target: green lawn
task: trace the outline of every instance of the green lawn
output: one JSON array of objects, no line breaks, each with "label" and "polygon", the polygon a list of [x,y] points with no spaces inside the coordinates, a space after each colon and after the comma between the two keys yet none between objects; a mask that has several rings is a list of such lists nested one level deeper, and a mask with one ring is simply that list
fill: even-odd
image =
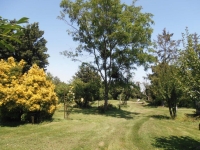
[{"label": "green lawn", "polygon": [[[172,121],[169,117],[168,109],[161,107],[156,108],[146,106],[140,103],[136,103],[132,101],[128,101],[128,107],[122,107],[121,110],[109,111],[104,114],[99,114],[96,107],[97,103],[94,104],[92,109],[74,109],[69,120],[63,119],[63,109],[58,110],[53,117],[53,122],[44,122],[40,124],[27,124],[23,125],[9,124],[0,123],[0,149],[3,150],[162,150],[194,150],[200,148],[200,135],[199,124],[200,120],[196,120],[193,118],[187,118],[184,114],[192,114],[194,110],[192,109],[178,109],[178,118]],[[116,106],[119,101],[108,101]],[[99,103],[102,104],[103,100]]]}]

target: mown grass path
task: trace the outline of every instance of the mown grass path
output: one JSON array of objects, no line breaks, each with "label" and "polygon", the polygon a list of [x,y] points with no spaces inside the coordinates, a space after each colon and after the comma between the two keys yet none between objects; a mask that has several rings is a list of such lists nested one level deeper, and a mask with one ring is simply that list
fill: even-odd
[{"label": "mown grass path", "polygon": [[[196,150],[200,145],[200,132],[198,129],[199,120],[195,120],[192,118],[188,118],[183,114],[192,114],[194,110],[192,109],[178,109],[178,117],[175,121],[170,119],[168,113],[168,109],[162,107],[154,108],[130,101],[129,101],[127,107],[123,107],[119,110],[109,111],[104,114],[99,114],[96,108],[97,104],[96,102],[91,109],[74,109],[69,120],[63,119],[63,110],[61,109],[56,112],[52,122],[42,122],[44,123],[34,125],[30,124],[21,125],[0,123],[0,150],[42,150]],[[110,101],[111,104],[117,105],[118,101]]]}]

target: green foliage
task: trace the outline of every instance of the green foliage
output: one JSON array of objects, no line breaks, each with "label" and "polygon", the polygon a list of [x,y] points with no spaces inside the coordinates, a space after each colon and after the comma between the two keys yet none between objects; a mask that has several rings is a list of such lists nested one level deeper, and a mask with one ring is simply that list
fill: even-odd
[{"label": "green foliage", "polygon": [[[194,34],[189,34],[189,32],[187,28],[186,29],[186,34],[183,34],[184,48],[181,54],[180,61],[180,69],[181,67],[180,73],[182,76],[182,82],[184,89],[184,91],[191,100],[192,98],[193,103],[197,103],[199,102],[200,90],[200,50],[199,37],[196,33]],[[198,107],[196,107],[197,111],[199,111]]]},{"label": "green foliage", "polygon": [[117,99],[121,101],[122,101],[123,104],[127,104],[127,101],[131,98],[142,98],[142,94],[140,90],[140,87],[138,83],[130,82],[132,81],[124,81],[120,79],[121,80],[114,80],[112,81],[110,93],[112,94],[113,98],[113,99]]},{"label": "green foliage", "polygon": [[[32,23],[34,24],[30,24],[20,30],[21,33],[17,38],[20,42],[21,40],[20,44],[17,42],[8,40],[6,41],[13,45],[13,51],[8,51],[8,49],[4,47],[5,48],[0,48],[0,59],[4,59],[5,60],[10,57],[14,57],[16,61],[25,60],[26,62],[26,64],[23,69],[23,72],[27,72],[33,64],[36,64],[41,68],[45,69],[48,64],[48,60],[46,59],[50,56],[46,53],[47,51],[46,45],[47,41],[43,38],[44,31],[41,31],[39,28],[39,24],[37,23]],[[10,31],[9,35],[14,35],[14,33]],[[10,21],[15,23],[17,21]]]},{"label": "green foliage", "polygon": [[69,89],[70,90],[66,93],[64,101],[65,112],[67,116],[68,119],[71,112],[72,112],[75,98],[75,93],[73,91],[73,86],[70,86]]},{"label": "green foliage", "polygon": [[61,81],[59,77],[55,76],[54,76],[49,72],[47,72],[46,75],[47,75],[47,79],[50,80],[51,80],[51,81],[55,86],[55,90],[57,97],[58,95],[59,102],[64,102],[64,95],[65,95],[68,90],[69,92],[69,84],[66,83]]},{"label": "green foliage", "polygon": [[[95,71],[93,67],[90,65],[86,63],[82,63],[82,64],[79,68],[78,72],[75,75],[72,84],[74,86],[74,90],[76,97],[75,97],[77,105],[80,107],[87,107],[89,106],[89,102],[91,102],[100,98],[100,97],[101,77],[98,75],[97,71]],[[83,99],[83,101],[80,100]]]},{"label": "green foliage", "polygon": [[[108,96],[110,88],[111,80],[114,74],[121,72],[125,75],[127,75],[126,71],[132,69],[137,65],[144,65],[147,67],[148,62],[152,62],[154,57],[148,54],[146,50],[151,43],[151,35],[153,30],[150,26],[153,22],[151,18],[153,15],[149,13],[141,13],[141,7],[137,7],[133,4],[129,6],[125,4],[121,4],[119,0],[111,0],[107,1],[101,0],[88,0],[90,1],[80,0],[73,1],[67,0],[62,0],[60,7],[64,9],[61,13],[60,19],[65,21],[72,29],[68,32],[72,37],[74,41],[76,41],[80,43],[76,50],[74,52],[68,51],[62,52],[63,55],[70,57],[74,60],[77,60],[76,56],[80,56],[84,54],[83,51],[84,51],[92,55],[94,59],[95,67],[98,71],[103,81],[104,90],[105,110],[108,103]],[[66,14],[70,20],[71,24],[65,18]]]},{"label": "green foliage", "polygon": [[[7,19],[3,19],[0,15],[0,47],[1,49],[5,49],[5,48],[10,51],[14,51],[14,45],[11,44],[10,41],[13,41],[17,42],[19,44],[22,42],[18,39],[21,34],[24,34],[20,31],[23,29],[20,25],[21,24],[26,23],[28,22],[28,18],[24,17],[20,19],[14,23],[13,24],[9,23]],[[12,33],[12,34],[9,33],[13,32]],[[8,39],[9,41],[7,41]]]},{"label": "green foliage", "polygon": [[[166,107],[167,105],[170,109],[172,108],[174,109],[178,103],[181,97],[182,93],[181,84],[179,80],[177,79],[178,77],[178,69],[177,67],[173,65],[169,65],[165,63],[162,63],[158,65],[151,68],[153,73],[150,76],[149,74],[149,78],[151,81],[150,89],[152,93],[152,94],[155,98],[156,101],[162,101],[160,102],[162,105],[162,102],[166,102]],[[174,117],[177,115],[175,114],[171,116]]]},{"label": "green foliage", "polygon": [[55,86],[55,90],[57,97],[58,95],[59,102],[63,102],[64,98],[64,95],[67,90],[68,92],[69,86],[69,85],[64,82],[60,82],[59,84],[54,84]]},{"label": "green foliage", "polygon": [[[103,86],[101,85],[100,89],[99,90],[99,100],[103,100],[105,97],[105,93],[104,95],[105,91],[105,90]],[[114,99],[115,99],[112,94],[112,90],[110,90],[110,92],[108,94],[108,98],[109,100]]]},{"label": "green foliage", "polygon": [[181,87],[181,84],[179,80],[178,71],[180,69],[175,66],[163,63],[153,67],[152,72],[153,70],[153,74],[149,76],[151,81],[151,84],[150,89],[152,92],[152,93],[156,98],[156,100],[159,100],[163,102],[166,102],[166,106],[168,106],[171,117],[174,118],[176,117],[176,109],[177,105],[181,98],[183,91]]},{"label": "green foliage", "polygon": [[149,88],[150,88],[152,96],[154,97],[157,102],[161,101],[162,105],[164,105],[164,101],[169,108],[169,111],[172,118],[176,118],[176,108],[179,101],[182,95],[183,91],[180,79],[179,73],[179,69],[180,69],[176,64],[177,58],[179,54],[177,48],[180,42],[181,41],[176,41],[171,39],[173,35],[168,32],[164,29],[162,35],[158,35],[158,39],[156,42],[156,47],[157,49],[155,51],[157,55],[157,58],[158,62],[154,65],[156,66],[152,66],[152,73],[149,77],[151,84]]}]

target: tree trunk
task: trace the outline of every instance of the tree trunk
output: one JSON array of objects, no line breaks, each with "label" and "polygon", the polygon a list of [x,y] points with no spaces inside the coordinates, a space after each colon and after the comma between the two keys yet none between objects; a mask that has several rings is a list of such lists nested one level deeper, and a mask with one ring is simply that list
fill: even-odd
[{"label": "tree trunk", "polygon": [[176,106],[175,104],[172,108],[173,116],[173,118],[176,118]]},{"label": "tree trunk", "polygon": [[195,102],[196,106],[196,114],[199,115],[200,115],[200,102],[195,101],[197,102]]},{"label": "tree trunk", "polygon": [[106,79],[105,81],[105,85],[104,98],[105,102],[104,100],[104,111],[108,110],[107,109],[108,103],[108,94],[109,90],[108,89],[108,84]]},{"label": "tree trunk", "polygon": [[169,110],[171,118],[173,118],[171,106],[167,106],[169,107]]},{"label": "tree trunk", "polygon": [[104,65],[103,63],[104,71],[104,78],[105,76],[104,83],[104,101],[105,99],[104,106],[104,113],[107,109],[108,103],[108,94],[109,90],[108,86],[108,82],[107,75],[108,77],[107,72],[106,63],[106,59],[104,59]]},{"label": "tree trunk", "polygon": [[172,102],[168,102],[168,105],[171,118],[174,119],[176,118],[176,105],[171,103]]},{"label": "tree trunk", "polygon": [[170,100],[168,100],[168,105],[171,118],[173,119],[173,115],[172,106]]}]

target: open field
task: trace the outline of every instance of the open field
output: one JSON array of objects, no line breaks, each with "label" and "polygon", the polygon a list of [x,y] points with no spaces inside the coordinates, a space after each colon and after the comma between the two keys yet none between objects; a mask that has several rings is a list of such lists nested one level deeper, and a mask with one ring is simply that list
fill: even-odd
[{"label": "open field", "polygon": [[[23,125],[11,124],[0,124],[0,149],[3,150],[194,150],[200,148],[200,133],[199,126],[200,120],[196,120],[193,118],[187,118],[184,114],[192,114],[194,110],[192,109],[178,109],[178,118],[172,121],[169,117],[168,109],[161,107],[155,108],[131,101],[128,102],[128,107],[121,108],[121,110],[109,111],[104,114],[97,113],[97,103],[95,103],[93,108],[89,109],[74,109],[69,120],[63,118],[63,109],[58,110],[53,117],[53,121],[49,122],[44,122],[40,124],[27,124]],[[117,105],[118,101],[108,101],[111,103]],[[102,105],[103,101],[100,102]]]}]

